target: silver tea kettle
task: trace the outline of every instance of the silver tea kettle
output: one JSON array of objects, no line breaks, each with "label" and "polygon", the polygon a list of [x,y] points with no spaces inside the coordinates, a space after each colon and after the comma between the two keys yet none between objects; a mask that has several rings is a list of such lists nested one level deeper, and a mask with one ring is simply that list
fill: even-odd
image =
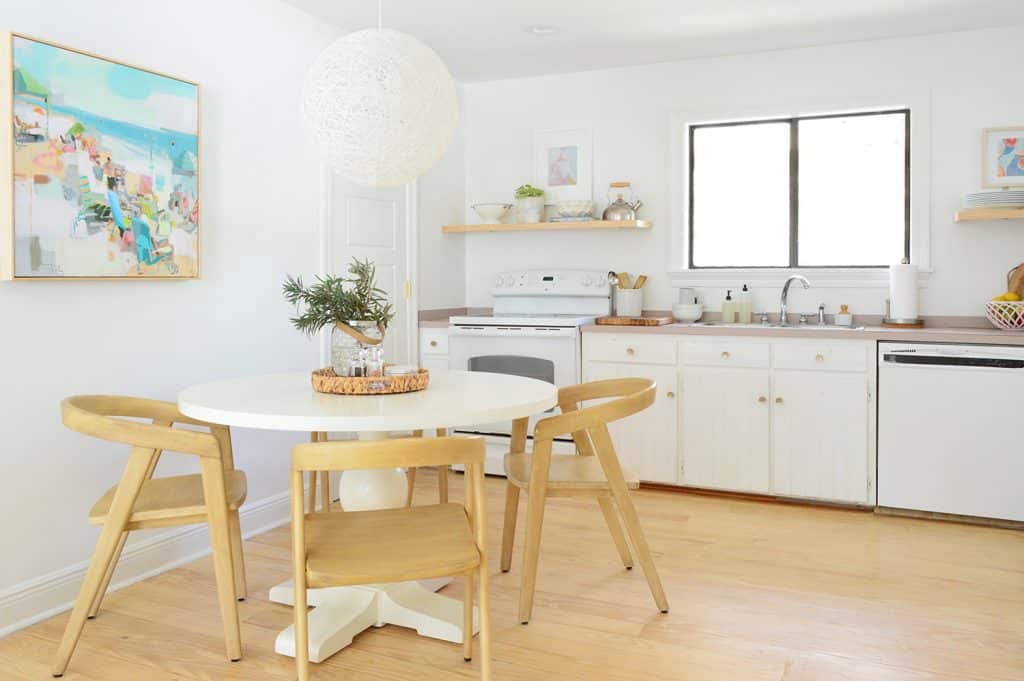
[{"label": "silver tea kettle", "polygon": [[637,219],[637,211],[644,205],[639,199],[635,199],[629,182],[618,181],[610,183],[608,193],[609,204],[603,213],[603,220],[610,221],[631,221]]}]

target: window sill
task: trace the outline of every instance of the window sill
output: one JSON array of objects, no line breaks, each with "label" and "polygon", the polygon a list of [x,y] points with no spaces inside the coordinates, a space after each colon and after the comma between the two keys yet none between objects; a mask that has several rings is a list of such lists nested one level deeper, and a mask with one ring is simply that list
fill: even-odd
[{"label": "window sill", "polygon": [[[668,272],[671,287],[735,288],[743,284],[756,288],[780,288],[789,276],[796,274],[805,276],[815,288],[889,288],[889,268],[785,268],[773,269],[751,268],[736,268],[710,269],[677,269]],[[927,288],[932,269],[921,269],[917,275],[920,288]]]}]

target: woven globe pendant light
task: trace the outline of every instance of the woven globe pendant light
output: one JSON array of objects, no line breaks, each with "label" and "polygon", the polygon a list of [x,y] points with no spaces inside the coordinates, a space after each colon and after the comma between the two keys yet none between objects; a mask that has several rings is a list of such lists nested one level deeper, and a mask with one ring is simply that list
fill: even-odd
[{"label": "woven globe pendant light", "polygon": [[377,28],[358,31],[339,38],[319,55],[306,76],[303,97],[303,112],[307,133],[318,147],[328,164],[345,178],[364,186],[389,187],[401,185],[423,174],[438,161],[451,141],[458,121],[458,102],[454,80],[439,56],[429,47],[407,34],[389,29]]}]

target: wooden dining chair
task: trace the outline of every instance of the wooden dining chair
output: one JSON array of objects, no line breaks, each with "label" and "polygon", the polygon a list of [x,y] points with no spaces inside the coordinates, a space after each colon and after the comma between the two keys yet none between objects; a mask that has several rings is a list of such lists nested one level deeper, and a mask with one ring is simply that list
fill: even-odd
[{"label": "wooden dining chair", "polygon": [[[309,680],[307,588],[410,581],[447,576],[465,576],[466,582],[464,601],[463,648],[465,660],[472,658],[473,584],[478,584],[481,664],[483,681],[491,680],[491,645],[486,550],[486,509],[484,499],[484,442],[481,437],[447,438],[404,438],[391,440],[321,442],[297,445],[292,452],[291,503],[296,661],[299,681]],[[302,473],[313,470],[351,470],[406,467],[443,466],[463,463],[466,467],[466,500],[464,505],[449,503],[381,510],[334,513],[306,513]]]},{"label": "wooden dining chair", "polygon": [[[501,569],[508,573],[511,565],[520,490],[525,489],[528,495],[527,520],[519,606],[520,621],[527,625],[532,613],[545,504],[548,497],[571,496],[596,498],[624,566],[630,570],[634,562],[619,520],[620,513],[657,606],[662,613],[668,612],[669,606],[629,490],[638,488],[639,480],[621,466],[606,424],[647,409],[654,402],[656,390],[655,382],[641,377],[597,381],[559,389],[558,402],[562,413],[539,420],[534,429],[532,454],[526,452],[527,418],[514,421],[510,450],[504,461],[507,479]],[[552,456],[552,441],[554,437],[571,433],[577,450],[575,454]],[[580,406],[590,400],[604,400],[593,406]]]},{"label": "wooden dining chair", "polygon": [[[103,527],[57,652],[52,676],[63,676],[87,620],[96,616],[129,533],[134,530],[204,523],[209,525],[220,612],[222,618],[228,659],[235,662],[242,657],[237,602],[246,598],[246,584],[238,510],[246,497],[247,483],[245,473],[234,468],[229,428],[203,422],[181,415],[173,403],[130,397],[87,395],[66,398],[61,404],[62,421],[69,429],[91,436],[132,446],[122,478],[95,503],[89,514],[89,522]],[[154,471],[164,450],[198,456],[200,474],[153,478]],[[177,423],[206,427],[209,433],[172,427]]]},{"label": "wooden dining chair", "polygon": [[[448,479],[448,466],[437,466],[439,494],[439,503],[443,504],[448,503],[449,498]],[[406,506],[411,506],[413,498],[417,473],[417,467],[412,467],[407,470],[408,486]],[[436,431],[436,437],[441,438],[446,437],[448,433],[447,428],[438,428]],[[414,430],[413,437],[423,438],[424,430]]]}]

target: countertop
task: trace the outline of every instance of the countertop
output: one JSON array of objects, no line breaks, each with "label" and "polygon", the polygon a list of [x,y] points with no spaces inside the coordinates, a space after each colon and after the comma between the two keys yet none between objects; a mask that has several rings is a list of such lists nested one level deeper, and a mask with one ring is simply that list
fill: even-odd
[{"label": "countertop", "polygon": [[776,338],[796,338],[835,339],[910,342],[939,342],[977,344],[1024,345],[1024,332],[999,330],[995,328],[929,327],[918,329],[896,329],[878,326],[870,326],[857,330],[818,329],[813,326],[788,328],[764,327],[757,325],[707,325],[675,323],[661,326],[635,326],[587,325],[580,328],[585,333],[634,333],[655,335],[740,336]]}]

